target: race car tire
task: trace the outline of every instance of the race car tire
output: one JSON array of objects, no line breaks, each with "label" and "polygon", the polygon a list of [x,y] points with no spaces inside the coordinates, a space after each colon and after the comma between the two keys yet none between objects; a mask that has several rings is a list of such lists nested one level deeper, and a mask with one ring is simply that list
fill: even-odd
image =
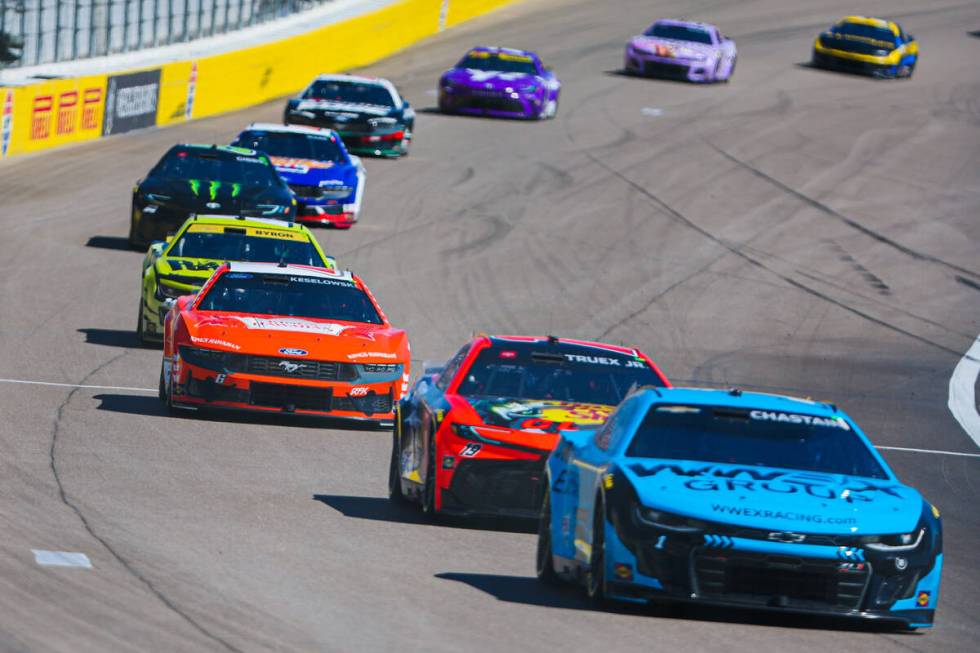
[{"label": "race car tire", "polygon": [[543,503],[538,532],[536,559],[536,575],[539,581],[548,585],[556,585],[560,584],[560,579],[554,567],[551,526],[550,492],[546,492]]},{"label": "race car tire", "polygon": [[161,360],[161,368],[159,378],[158,397],[163,405],[166,413],[170,415],[173,411],[173,405],[171,399],[171,395],[165,381],[163,362]]},{"label": "race car tire", "polygon": [[915,63],[911,64],[899,66],[896,72],[896,78],[911,79],[915,68]]},{"label": "race car tire", "polygon": [[737,60],[737,56],[734,56],[732,59],[730,68],[728,72],[728,75],[725,80],[726,83],[730,81],[735,71]]},{"label": "race car tire", "polygon": [[595,607],[601,609],[606,607],[605,548],[604,538],[605,534],[605,510],[601,498],[597,498],[595,512],[593,520],[593,532],[591,552],[589,558],[589,568],[585,576],[585,587],[588,598]]},{"label": "race car tire", "polygon": [[396,504],[402,505],[408,502],[402,491],[400,479],[400,475],[398,472],[398,460],[400,456],[400,451],[397,433],[397,423],[393,435],[392,451],[389,464],[388,487],[388,496],[390,501]]},{"label": "race car tire", "polygon": [[411,131],[406,131],[405,136],[402,141],[401,146],[401,152],[400,156],[405,157],[409,155],[411,146],[412,136]]},{"label": "race car tire", "polygon": [[431,521],[437,517],[435,495],[437,489],[435,456],[436,458],[435,435],[434,427],[431,431],[431,436],[429,441],[426,471],[426,475],[422,493],[421,502],[422,511]]},{"label": "race car tire", "polygon": [[142,346],[150,345],[150,341],[145,336],[144,327],[145,305],[145,301],[141,298],[140,302],[137,327],[136,332],[138,343]]}]

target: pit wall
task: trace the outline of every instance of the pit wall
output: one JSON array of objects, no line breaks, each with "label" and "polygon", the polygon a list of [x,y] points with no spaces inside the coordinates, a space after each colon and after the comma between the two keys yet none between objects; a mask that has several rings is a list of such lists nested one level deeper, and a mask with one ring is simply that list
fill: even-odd
[{"label": "pit wall", "polygon": [[151,67],[89,76],[48,80],[21,86],[0,86],[0,98],[2,102],[0,159],[148,127],[168,125],[234,111],[297,92],[318,74],[345,71],[371,64],[436,33],[485,14],[515,0],[400,0],[378,10],[321,27],[297,36],[239,50]]}]

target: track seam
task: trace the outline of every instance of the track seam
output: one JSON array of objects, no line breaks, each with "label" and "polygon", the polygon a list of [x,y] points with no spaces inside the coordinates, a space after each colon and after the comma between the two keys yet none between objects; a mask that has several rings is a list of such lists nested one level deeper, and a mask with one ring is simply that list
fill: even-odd
[{"label": "track seam", "polygon": [[[56,483],[61,501],[76,514],[86,531],[128,572],[142,584],[169,609],[180,617],[205,637],[235,653],[242,653],[242,651],[220,637],[211,632],[182,610],[159,590],[155,587],[153,583],[138,571],[101,536],[97,534],[79,507],[69,499],[59,473],[56,458],[56,450],[63,412],[80,388],[76,387],[69,392],[56,411],[49,450],[49,465]],[[80,386],[97,373],[125,356],[128,352],[124,352],[111,358],[93,369],[82,378],[78,385]]]},{"label": "track seam", "polygon": [[602,168],[642,194],[665,213],[747,262],[775,276],[790,285],[804,292],[827,302],[866,320],[890,330],[960,358],[962,354],[958,351],[875,317],[822,293],[771,268],[760,261],[746,254],[738,248],[726,242],[698,225],[645,188],[589,152],[585,152],[586,156]]},{"label": "track seam", "polygon": [[719,154],[734,164],[776,187],[785,193],[871,238],[896,250],[916,260],[931,262],[955,271],[975,277],[980,277],[980,273],[970,270],[928,254],[916,251],[883,235],[840,213],[831,207],[793,188],[722,149],[705,138],[705,143]]}]

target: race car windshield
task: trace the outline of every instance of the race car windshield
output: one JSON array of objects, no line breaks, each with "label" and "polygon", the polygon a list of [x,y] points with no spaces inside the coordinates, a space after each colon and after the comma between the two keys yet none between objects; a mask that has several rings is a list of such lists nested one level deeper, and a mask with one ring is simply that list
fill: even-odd
[{"label": "race car windshield", "polygon": [[196,309],[204,311],[216,311],[303,318],[335,320],[373,324],[384,324],[368,295],[351,282],[324,278],[281,274],[258,274],[239,272],[227,272],[218,278]]},{"label": "race car windshield", "polygon": [[250,131],[245,133],[236,141],[235,145],[264,152],[270,156],[318,161],[341,163],[345,162],[344,154],[333,137],[310,134],[301,134],[295,133]]},{"label": "race car windshield", "polygon": [[470,53],[458,62],[456,68],[462,68],[489,71],[517,73],[535,75],[537,71],[533,61],[530,57],[514,55],[498,55],[491,53]]},{"label": "race car windshield", "polygon": [[388,107],[394,107],[395,103],[391,93],[384,87],[380,85],[346,81],[327,81],[321,80],[313,83],[303,94],[304,99],[326,100],[352,104],[358,104]]},{"label": "race car windshield", "polygon": [[846,420],[838,417],[825,417],[765,410],[738,409],[713,406],[653,405],[628,446],[626,455],[631,457],[666,459],[768,467],[875,478],[888,478],[886,473]]},{"label": "race car windshield", "polygon": [[882,47],[894,47],[895,35],[888,29],[864,24],[847,22],[836,25],[831,29],[831,33],[840,35],[844,37],[854,37],[863,40],[873,41]]},{"label": "race car windshield", "polygon": [[475,397],[503,397],[519,399],[553,400],[610,405],[617,405],[634,385],[663,385],[662,380],[644,360],[610,351],[571,346],[559,346],[548,348],[506,345],[482,350],[465,375],[458,389],[459,395]]},{"label": "race car windshield", "polygon": [[245,228],[225,228],[223,232],[213,233],[185,230],[183,234],[172,243],[165,255],[172,257],[182,257],[223,261],[268,262],[308,265],[321,267],[327,265],[310,241],[261,236],[247,235]]},{"label": "race car windshield", "polygon": [[654,23],[644,34],[644,36],[707,44],[712,44],[712,39],[710,33],[703,29],[693,27],[663,23]]},{"label": "race car windshield", "polygon": [[[259,187],[264,188],[276,186],[281,183],[276,171],[265,158],[253,155],[235,154],[207,149],[181,148],[173,150],[166,155],[151,172],[151,176],[155,176],[199,182],[215,182],[252,188]],[[201,192],[199,186],[195,192]],[[205,191],[209,190],[205,185]]]}]

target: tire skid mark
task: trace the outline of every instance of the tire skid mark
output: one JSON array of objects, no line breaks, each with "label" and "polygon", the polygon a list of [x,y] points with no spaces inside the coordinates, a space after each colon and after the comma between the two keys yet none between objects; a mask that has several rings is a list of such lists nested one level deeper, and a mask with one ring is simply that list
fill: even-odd
[{"label": "tire skid mark", "polygon": [[86,381],[102,370],[124,357],[128,352],[124,351],[91,370],[79,381],[78,386],[71,390],[57,408],[51,434],[49,452],[49,465],[57,486],[60,500],[72,511],[76,514],[85,530],[131,575],[144,586],[169,609],[205,637],[226,650],[241,653],[241,650],[207,629],[179,607],[156,587],[149,579],[144,576],[103,537],[97,533],[79,506],[68,497],[57,464],[57,445],[65,409]]},{"label": "tire skid mark", "polygon": [[639,192],[664,213],[710,240],[745,261],[781,279],[786,283],[804,292],[838,307],[870,322],[959,358],[962,354],[956,350],[878,318],[821,292],[786,275],[747,254],[740,248],[720,238],[702,227],[672,207],[646,188],[612,167],[591,153],[584,153],[597,165]]},{"label": "tire skid mark", "polygon": [[973,271],[928,254],[914,250],[840,213],[834,209],[816,199],[812,198],[763,172],[757,168],[727,152],[705,138],[705,143],[719,154],[741,168],[781,190],[785,193],[873,239],[894,249],[916,260],[925,261],[940,265],[954,271],[975,277],[980,278],[980,272]]}]

